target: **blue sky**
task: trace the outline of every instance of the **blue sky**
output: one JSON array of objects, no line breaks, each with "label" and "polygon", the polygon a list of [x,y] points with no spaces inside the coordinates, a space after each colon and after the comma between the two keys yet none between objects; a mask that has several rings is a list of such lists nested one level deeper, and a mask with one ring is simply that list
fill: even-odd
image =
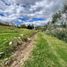
[{"label": "blue sky", "polygon": [[[62,9],[64,1],[65,0],[0,0],[0,20],[3,21],[9,21],[7,22],[16,21],[18,20],[19,23],[19,21],[22,22],[21,20],[25,21],[25,23],[28,19],[31,21],[29,22],[36,21],[47,21],[44,19],[47,19],[51,17],[53,13],[60,9]],[[29,19],[33,18],[32,20]]]},{"label": "blue sky", "polygon": [[35,22],[37,23],[41,21],[42,23],[42,21],[46,21],[48,19],[46,18],[30,18],[26,16],[22,16],[24,17],[17,18],[15,21],[15,22],[17,25],[27,22],[27,23],[30,22],[30,23]]},{"label": "blue sky", "polygon": [[46,21],[47,18],[32,18],[32,19],[27,22],[29,22],[40,21]]},{"label": "blue sky", "polygon": [[3,12],[2,14],[0,11],[0,16],[5,16]]}]

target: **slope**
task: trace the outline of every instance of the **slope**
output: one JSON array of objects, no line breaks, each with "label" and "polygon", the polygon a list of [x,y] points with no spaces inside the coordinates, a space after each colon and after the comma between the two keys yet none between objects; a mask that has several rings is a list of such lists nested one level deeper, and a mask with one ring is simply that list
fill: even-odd
[{"label": "slope", "polygon": [[[24,67],[67,67],[67,43],[64,42],[52,36],[47,35],[44,33],[38,33],[38,34],[37,38],[38,36],[35,46],[36,44],[36,48],[34,48],[32,52],[32,56],[24,63]],[[22,67],[23,67],[23,66],[22,65]]]},{"label": "slope", "polygon": [[[5,67],[3,65],[8,63],[6,62],[10,63],[8,61],[12,59],[11,57],[19,48],[20,47],[23,45],[24,47],[24,43],[30,42],[28,41],[32,40],[29,38],[32,37],[36,32],[34,30],[30,30],[21,28],[17,28],[12,26],[1,26],[0,24],[0,67]],[[20,54],[20,49],[19,52]],[[27,44],[25,44],[25,45],[26,45]],[[22,46],[22,48],[23,48],[23,47]]]}]

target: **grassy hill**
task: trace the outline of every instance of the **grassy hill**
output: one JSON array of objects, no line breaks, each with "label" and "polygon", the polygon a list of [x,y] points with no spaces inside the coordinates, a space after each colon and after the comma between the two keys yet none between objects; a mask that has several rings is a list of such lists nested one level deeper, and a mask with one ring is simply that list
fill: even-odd
[{"label": "grassy hill", "polygon": [[[56,37],[45,34],[45,32],[39,32],[36,34],[35,34],[36,32],[35,30],[31,30],[20,28],[5,26],[0,26],[0,67],[4,67],[2,65],[2,61],[7,58],[8,58],[13,54],[11,53],[15,52],[15,49],[24,42],[27,42],[27,38],[29,38],[33,36],[34,34],[36,35],[36,39],[34,44],[32,45],[36,45],[35,46],[32,51],[32,53],[28,60],[27,59],[24,63],[24,66],[20,66],[23,67],[67,67],[67,43],[61,40],[60,40],[57,38]],[[10,67],[9,65],[8,67]]]},{"label": "grassy hill", "polygon": [[32,52],[32,56],[25,62],[24,67],[67,67],[67,43],[64,42],[54,37],[47,35],[44,33],[38,33],[36,42],[35,46],[36,44],[36,48],[34,48]]},{"label": "grassy hill", "polygon": [[[16,49],[14,48],[18,45],[16,44],[21,44],[21,40],[22,41],[26,40],[26,38],[31,37],[33,35],[34,31],[32,30],[25,29],[12,27],[6,26],[0,26],[0,59],[2,59],[10,56],[12,51]],[[14,43],[14,45],[10,45],[10,43],[12,43],[13,41]],[[14,42],[14,41],[15,41],[16,42]],[[19,42],[18,43],[18,41],[19,41]]]}]

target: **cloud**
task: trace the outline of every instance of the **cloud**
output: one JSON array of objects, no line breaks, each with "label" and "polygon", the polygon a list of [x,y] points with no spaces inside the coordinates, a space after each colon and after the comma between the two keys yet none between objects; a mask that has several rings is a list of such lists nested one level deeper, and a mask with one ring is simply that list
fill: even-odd
[{"label": "cloud", "polygon": [[[39,13],[40,15],[40,11],[42,15],[40,16],[44,15],[42,16],[48,15],[48,16],[52,14],[54,12],[61,8],[62,8],[63,4],[63,1],[59,0],[41,0],[43,1],[36,2],[35,5],[31,6],[31,9],[29,10],[33,11],[31,12],[36,11],[32,14],[36,15],[34,14]],[[38,12],[37,9],[40,8],[40,10]],[[61,3],[60,4],[60,2],[61,2]]]},{"label": "cloud", "polygon": [[3,21],[8,21],[6,20],[10,21],[14,21],[18,19],[19,17],[23,16],[27,16],[31,18],[39,17],[43,18],[47,17],[45,18],[48,18],[55,12],[63,7],[63,1],[65,0],[0,0],[0,20]]}]

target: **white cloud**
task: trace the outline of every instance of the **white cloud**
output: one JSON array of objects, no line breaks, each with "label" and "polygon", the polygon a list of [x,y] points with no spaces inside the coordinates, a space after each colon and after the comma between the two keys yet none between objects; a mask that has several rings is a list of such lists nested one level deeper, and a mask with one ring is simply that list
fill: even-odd
[{"label": "white cloud", "polygon": [[[33,17],[46,17],[44,16],[49,17],[53,14],[53,13],[59,9],[61,9],[62,5],[63,7],[63,1],[65,0],[0,0],[0,12],[5,13],[3,14],[7,14],[3,17],[4,16],[0,16],[0,20],[7,21],[7,20],[12,21],[15,19],[19,18],[18,17],[26,15],[26,16]],[[6,6],[6,4],[7,4],[7,5]]]}]

